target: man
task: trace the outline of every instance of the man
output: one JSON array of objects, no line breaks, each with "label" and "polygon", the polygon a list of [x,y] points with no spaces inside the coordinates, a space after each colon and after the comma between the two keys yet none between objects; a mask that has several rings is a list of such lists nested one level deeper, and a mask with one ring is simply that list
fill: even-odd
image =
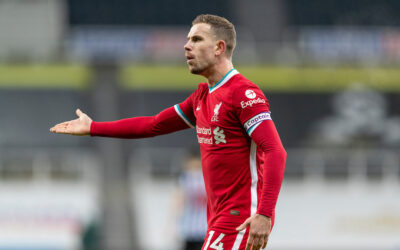
[{"label": "man", "polygon": [[233,68],[232,55],[236,42],[236,34],[234,26],[224,18],[212,15],[199,15],[192,23],[184,48],[190,72],[204,76],[208,82],[199,84],[198,89],[189,96],[185,101],[167,109],[152,117],[138,117],[109,122],[94,122],[85,114],[77,110],[78,119],[58,124],[52,128],[51,132],[78,135],[86,135],[125,138],[144,138],[169,133],[191,127],[196,129],[198,141],[201,149],[203,175],[207,194],[207,216],[208,230],[202,249],[247,249],[257,250],[266,247],[269,235],[274,222],[275,207],[282,181],[286,158],[286,154],[270,115],[268,102],[261,90],[254,84],[245,78]]}]

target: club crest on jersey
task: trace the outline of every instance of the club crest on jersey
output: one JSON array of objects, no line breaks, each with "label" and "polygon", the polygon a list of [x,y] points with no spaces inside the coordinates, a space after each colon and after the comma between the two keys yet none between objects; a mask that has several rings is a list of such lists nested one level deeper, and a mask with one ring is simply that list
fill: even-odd
[{"label": "club crest on jersey", "polygon": [[221,103],[215,105],[214,110],[214,114],[211,119],[212,123],[213,122],[219,121],[218,118],[220,107],[221,109],[222,102],[219,102]]}]

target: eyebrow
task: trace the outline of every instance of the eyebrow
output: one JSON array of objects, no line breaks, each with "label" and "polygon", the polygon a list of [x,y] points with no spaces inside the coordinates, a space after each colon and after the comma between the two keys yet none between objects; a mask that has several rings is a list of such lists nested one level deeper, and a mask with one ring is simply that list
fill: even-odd
[{"label": "eyebrow", "polygon": [[200,35],[195,35],[191,37],[189,37],[188,35],[187,40],[191,40],[189,39],[193,38],[191,39],[196,38],[204,38]]}]

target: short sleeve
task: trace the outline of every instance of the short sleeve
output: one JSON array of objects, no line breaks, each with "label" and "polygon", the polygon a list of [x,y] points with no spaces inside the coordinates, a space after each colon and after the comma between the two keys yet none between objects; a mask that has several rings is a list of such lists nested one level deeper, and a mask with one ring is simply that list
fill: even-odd
[{"label": "short sleeve", "polygon": [[234,90],[232,98],[233,106],[237,116],[247,133],[251,135],[252,131],[263,121],[267,120],[271,120],[269,108],[269,104],[267,99],[261,90],[256,85],[252,84],[248,84],[240,87]]},{"label": "short sleeve", "polygon": [[194,92],[184,101],[178,104],[174,105],[175,110],[179,116],[189,127],[194,128],[196,123],[196,118],[194,114],[194,106],[196,102],[196,98],[198,95],[200,90],[200,86],[199,84],[199,88]]}]

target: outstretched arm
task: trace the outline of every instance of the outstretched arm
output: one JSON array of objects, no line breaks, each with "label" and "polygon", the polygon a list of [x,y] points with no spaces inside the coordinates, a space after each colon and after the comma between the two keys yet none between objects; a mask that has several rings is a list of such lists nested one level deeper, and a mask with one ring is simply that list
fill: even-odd
[{"label": "outstretched arm", "polygon": [[51,132],[76,135],[85,135],[109,137],[122,138],[146,138],[169,133],[188,128],[190,128],[175,111],[174,107],[171,107],[162,111],[158,114],[154,116],[136,117],[114,121],[104,122],[97,122],[93,121],[85,114],[78,109],[77,111],[78,119],[61,123],[50,129]]},{"label": "outstretched arm", "polygon": [[60,123],[50,128],[50,131],[54,133],[67,134],[75,135],[79,136],[90,135],[90,129],[92,121],[92,120],[89,116],[84,113],[79,109],[77,109],[75,114],[79,117],[77,119]]},{"label": "outstretched arm", "polygon": [[131,139],[151,137],[165,134],[189,128],[189,127],[179,116],[173,107],[170,107],[153,116],[134,117],[110,122],[92,122],[90,132],[92,136],[98,136],[120,138],[129,138]]}]

